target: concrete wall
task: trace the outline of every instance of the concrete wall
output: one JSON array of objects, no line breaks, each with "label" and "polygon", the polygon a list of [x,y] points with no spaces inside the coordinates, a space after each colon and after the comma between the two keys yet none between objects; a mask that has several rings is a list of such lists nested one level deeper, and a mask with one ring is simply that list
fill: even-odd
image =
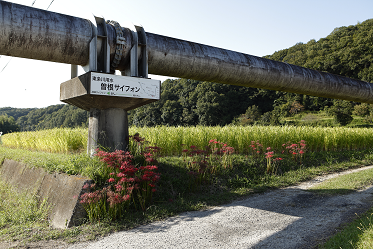
[{"label": "concrete wall", "polygon": [[28,191],[32,194],[36,195],[39,201],[41,201],[46,198],[51,206],[51,209],[49,215],[51,225],[56,228],[65,228],[81,224],[82,220],[86,215],[85,210],[79,202],[77,197],[83,193],[83,184],[93,182],[90,179],[77,176],[70,176],[66,174],[58,173],[48,173],[40,168],[32,168],[26,164],[7,159],[0,165],[0,179],[13,186],[20,191]]}]

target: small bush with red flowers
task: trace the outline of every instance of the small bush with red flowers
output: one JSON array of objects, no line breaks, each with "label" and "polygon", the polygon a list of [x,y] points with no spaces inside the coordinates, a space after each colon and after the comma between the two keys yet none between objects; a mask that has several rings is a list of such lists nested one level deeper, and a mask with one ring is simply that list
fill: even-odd
[{"label": "small bush with red flowers", "polygon": [[217,139],[213,139],[209,141],[209,145],[204,150],[192,145],[190,148],[182,149],[183,156],[186,167],[189,171],[189,188],[194,189],[198,186],[204,183],[209,183],[212,177],[219,174],[223,173],[223,171],[232,167],[233,165],[233,160],[231,156],[234,152],[234,148],[229,146],[226,144],[216,140]]},{"label": "small bush with red flowers", "polygon": [[99,220],[106,218],[113,220],[119,218],[132,204],[135,209],[145,211],[146,207],[151,203],[153,194],[156,190],[156,185],[160,178],[160,174],[157,171],[157,161],[155,157],[158,147],[143,147],[144,140],[137,135],[131,137],[138,143],[139,149],[135,151],[135,155],[121,150],[117,150],[113,152],[107,152],[97,149],[95,156],[105,163],[110,170],[109,178],[104,187],[99,188],[94,184],[83,186],[88,191],[80,196],[80,201],[87,212],[90,221]]}]

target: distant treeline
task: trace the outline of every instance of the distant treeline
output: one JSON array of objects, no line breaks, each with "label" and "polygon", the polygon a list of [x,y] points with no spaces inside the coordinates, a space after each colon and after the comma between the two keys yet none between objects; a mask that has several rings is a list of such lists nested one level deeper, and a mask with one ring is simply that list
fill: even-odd
[{"label": "distant treeline", "polygon": [[[233,122],[237,124],[241,123],[248,124],[258,123],[263,124],[279,124],[281,118],[304,111],[313,111],[328,110],[330,114],[343,118],[345,123],[352,119],[349,116],[357,103],[283,92],[213,83],[186,79],[169,80],[162,83],[161,97],[159,101],[138,108],[129,112],[129,125],[146,126],[167,125],[171,126],[218,125],[225,125]],[[271,55],[265,56],[265,58],[275,60],[371,82],[373,81],[373,18],[362,23],[345,27],[336,28],[330,35],[317,41],[311,40],[306,44],[298,43],[290,48],[278,51]],[[0,130],[7,130],[1,126],[2,122],[8,126],[12,125],[12,131],[16,130],[15,124],[22,131],[37,130],[58,127],[88,126],[88,112],[75,107],[61,104],[39,109],[0,108]],[[368,111],[373,108],[364,106]]]},{"label": "distant treeline", "polygon": [[[17,125],[19,131],[31,131],[44,129],[48,129],[58,127],[88,127],[88,112],[78,108],[70,105],[61,104],[59,105],[54,105],[44,108],[32,108],[28,109],[20,108],[14,108],[8,107],[4,108],[0,108],[0,117],[3,116],[3,118],[7,117],[9,121],[9,119],[13,118],[13,122]],[[6,132],[7,129],[1,127],[1,122],[0,124],[0,131]]]}]

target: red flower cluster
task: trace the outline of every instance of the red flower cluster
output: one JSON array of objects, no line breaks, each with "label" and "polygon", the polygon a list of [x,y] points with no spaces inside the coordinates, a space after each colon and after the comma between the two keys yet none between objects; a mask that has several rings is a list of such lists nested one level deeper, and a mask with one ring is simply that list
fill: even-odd
[{"label": "red flower cluster", "polygon": [[251,141],[251,145],[250,146],[252,150],[250,151],[252,151],[252,155],[255,157],[258,157],[259,155],[263,150],[263,145],[258,142],[260,141]]},{"label": "red flower cluster", "polygon": [[[124,196],[130,196],[133,194],[139,198],[138,202],[144,210],[146,204],[151,201],[151,193],[156,191],[156,184],[160,178],[160,174],[155,172],[158,168],[156,165],[147,165],[138,167],[132,164],[133,157],[130,153],[119,150],[112,152],[106,152],[98,150],[96,156],[99,157],[102,161],[107,163],[108,167],[113,168],[112,177],[108,179],[108,183],[115,187],[115,190],[121,194],[127,200],[130,199]],[[158,162],[154,158],[152,153],[148,152],[144,152],[143,154],[146,164]],[[110,197],[113,203],[118,203],[119,199],[116,194],[112,194]],[[137,136],[136,139],[140,139]]]},{"label": "red flower cluster", "polygon": [[272,158],[274,155],[274,151],[270,151],[271,149],[271,147],[268,147],[267,150],[269,152],[265,153],[267,161],[267,173],[272,173],[276,174],[277,173],[277,169],[278,167],[277,162],[281,161],[283,159],[281,158],[276,158],[272,159]]},{"label": "red flower cluster", "polygon": [[159,168],[154,164],[157,164],[154,154],[159,152],[160,148],[154,146],[150,146],[145,148],[141,147],[144,140],[137,134],[131,137],[137,142],[140,147],[138,151],[142,151],[141,155],[143,159],[144,165],[135,165],[133,162],[134,157],[130,152],[126,152],[121,150],[117,150],[113,152],[107,152],[97,149],[95,156],[105,163],[110,170],[109,177],[107,181],[107,186],[101,189],[95,190],[95,184],[83,186],[88,192],[83,194],[80,198],[80,201],[86,209],[90,219],[96,220],[106,216],[106,212],[113,219],[117,219],[132,202],[137,208],[139,204],[143,211],[150,202],[152,197],[152,193],[156,191],[156,184],[160,178],[160,174],[155,172]]},{"label": "red flower cluster", "polygon": [[228,167],[232,167],[232,162],[231,155],[235,152],[234,148],[229,146],[225,143],[213,139],[209,141],[209,145],[204,150],[197,147],[193,145],[186,149],[183,149],[182,152],[184,158],[184,162],[186,163],[189,170],[190,182],[189,184],[191,188],[193,188],[205,182],[209,182],[212,175],[217,174],[222,170]]},{"label": "red flower cluster", "polygon": [[[268,158],[272,158],[274,153],[272,150],[271,152],[269,152],[265,153],[267,159]],[[268,148],[267,149],[268,151]]]},{"label": "red flower cluster", "polygon": [[235,152],[234,148],[229,146],[225,143],[215,140],[217,139],[213,139],[209,141],[210,148],[212,153],[218,155],[228,154],[229,155],[233,154]]},{"label": "red flower cluster", "polygon": [[284,147],[283,153],[285,153],[285,152],[292,155],[294,160],[297,161],[299,161],[299,163],[302,163],[302,159],[303,155],[306,151],[306,142],[303,140],[299,141],[301,142],[296,143],[292,143],[288,142],[282,145],[283,149]]}]

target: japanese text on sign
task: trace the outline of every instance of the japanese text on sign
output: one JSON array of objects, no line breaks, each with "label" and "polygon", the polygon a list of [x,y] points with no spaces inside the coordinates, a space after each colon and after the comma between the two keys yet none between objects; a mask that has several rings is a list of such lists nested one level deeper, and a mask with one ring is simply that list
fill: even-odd
[{"label": "japanese text on sign", "polygon": [[124,76],[115,75],[111,75],[96,73],[91,73],[91,87],[90,94],[99,95],[113,96],[124,97],[145,98],[154,99],[159,99],[160,95],[160,81],[156,80]]}]

